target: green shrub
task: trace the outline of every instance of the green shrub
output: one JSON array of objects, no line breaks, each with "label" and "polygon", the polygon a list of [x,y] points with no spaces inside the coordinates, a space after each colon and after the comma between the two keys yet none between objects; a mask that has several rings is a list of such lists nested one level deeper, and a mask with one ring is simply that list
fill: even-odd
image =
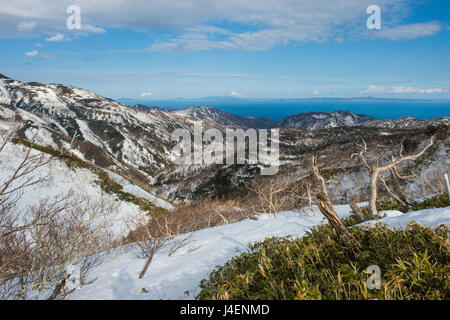
[{"label": "green shrub", "polygon": [[[411,223],[403,230],[389,228],[380,224],[374,227],[353,227],[349,230],[361,244],[363,249],[358,249],[347,247],[340,243],[333,229],[327,224],[315,228],[301,238],[271,238],[251,245],[248,251],[232,259],[222,266],[217,266],[208,279],[201,280],[201,291],[197,297],[199,299],[377,299],[450,299],[449,264],[449,227],[445,225],[432,229]],[[367,281],[370,274],[365,270],[373,264],[381,268],[381,289],[368,290]]]},{"label": "green shrub", "polygon": [[450,206],[450,202],[447,194],[440,194],[438,195],[424,200],[420,202],[414,202],[410,205],[412,205],[412,209],[410,211],[433,208],[444,207]]},{"label": "green shrub", "polygon": [[[397,210],[405,213],[411,211],[415,211],[425,209],[437,208],[450,206],[450,202],[447,194],[440,194],[433,197],[426,199],[422,201],[415,201],[411,202],[409,207],[406,207],[395,201],[378,201],[376,205],[378,211],[391,210]],[[360,208],[364,215],[369,215],[369,209],[367,206]]]}]

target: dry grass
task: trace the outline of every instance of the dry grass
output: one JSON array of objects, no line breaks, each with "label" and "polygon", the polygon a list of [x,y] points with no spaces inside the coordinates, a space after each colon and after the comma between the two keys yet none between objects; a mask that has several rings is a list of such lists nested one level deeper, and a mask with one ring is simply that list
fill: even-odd
[{"label": "dry grass", "polygon": [[[175,210],[152,219],[148,223],[144,228],[154,237],[162,237],[168,234],[172,235],[184,234],[211,227],[238,222],[248,218],[253,218],[253,215],[245,208],[243,204],[234,200],[221,201],[215,200],[213,201],[201,202],[191,206],[180,207]],[[138,237],[139,230],[134,230],[129,233],[125,240],[126,243],[134,242]],[[160,228],[162,223],[165,228]]]}]

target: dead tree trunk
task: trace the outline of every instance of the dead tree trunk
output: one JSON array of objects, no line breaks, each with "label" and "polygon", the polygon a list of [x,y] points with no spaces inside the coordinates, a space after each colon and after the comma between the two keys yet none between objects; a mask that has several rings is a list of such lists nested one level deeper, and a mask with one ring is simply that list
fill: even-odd
[{"label": "dead tree trunk", "polygon": [[315,178],[320,182],[322,191],[317,195],[318,200],[317,204],[322,214],[326,217],[330,224],[335,230],[337,234],[344,243],[351,244],[355,244],[359,246],[358,242],[343,224],[339,217],[334,209],[329,197],[325,181],[321,175],[317,166],[315,157],[312,157],[312,167]]},{"label": "dead tree trunk", "polygon": [[378,212],[376,207],[377,191],[376,183],[380,173],[388,171],[397,167],[401,163],[408,160],[413,161],[422,156],[434,143],[434,138],[431,138],[429,144],[423,148],[420,152],[414,155],[407,156],[403,156],[402,152],[403,150],[403,144],[401,146],[399,154],[399,158],[392,158],[392,162],[387,165],[382,167],[380,166],[373,168],[370,185],[371,189],[370,209],[373,216],[377,216]]},{"label": "dead tree trunk", "polygon": [[369,206],[372,218],[377,217],[378,213],[376,206],[377,192],[377,182],[378,176],[380,171],[379,168],[375,168],[372,172],[372,174],[370,180],[370,192],[371,194]]},{"label": "dead tree trunk", "polygon": [[448,197],[450,201],[450,186],[449,179],[447,174],[444,174],[444,177],[447,189]]},{"label": "dead tree trunk", "polygon": [[[358,145],[361,150],[359,154],[353,154],[352,157],[358,155],[367,169],[369,170],[370,175],[370,199],[369,206],[372,217],[378,216],[378,212],[376,207],[377,193],[377,182],[379,178],[384,184],[387,190],[395,200],[407,206],[407,202],[402,199],[407,197],[401,192],[397,192],[398,195],[394,194],[389,188],[385,180],[381,176],[382,173],[390,171],[394,180],[399,177],[397,169],[398,165],[405,161],[414,161],[423,155],[434,143],[434,137],[432,137],[429,142],[421,151],[414,155],[404,156],[403,153],[403,143],[401,144],[398,158],[393,155],[390,159],[387,157],[388,151],[387,149],[382,157],[376,157],[367,150],[367,146],[363,139],[363,145]],[[370,165],[367,158],[368,155],[374,159],[375,164]],[[383,160],[389,164],[381,166]],[[400,189],[400,187],[397,180],[396,188]]]},{"label": "dead tree trunk", "polygon": [[140,273],[139,275],[139,279],[142,279],[145,275],[152,261],[153,257],[153,255],[151,256],[149,256],[143,269]]},{"label": "dead tree trunk", "polygon": [[355,201],[351,201],[350,204],[350,206],[353,212],[360,222],[364,221],[365,219],[365,218],[361,210],[358,206]]},{"label": "dead tree trunk", "polygon": [[397,168],[393,168],[392,170],[391,168],[391,174],[393,178],[394,184],[394,190],[402,202],[406,204],[406,206],[410,206],[410,202],[408,200],[406,193],[402,190],[401,185],[401,177],[397,170]]},{"label": "dead tree trunk", "polygon": [[312,205],[311,189],[310,183],[308,181],[306,184],[307,195],[308,197],[308,204],[310,208]]}]

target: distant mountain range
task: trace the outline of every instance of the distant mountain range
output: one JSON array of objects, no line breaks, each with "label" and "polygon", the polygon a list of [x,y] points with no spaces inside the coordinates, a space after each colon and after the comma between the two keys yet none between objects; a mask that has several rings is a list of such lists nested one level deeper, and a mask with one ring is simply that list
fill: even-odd
[{"label": "distant mountain range", "polygon": [[314,112],[302,113],[287,117],[277,122],[275,126],[287,128],[296,128],[310,130],[328,128],[348,126],[356,126],[365,124],[376,119],[376,118],[364,115],[357,114],[347,111],[338,110],[330,113],[320,112]]},{"label": "distant mountain range", "polygon": [[180,98],[176,99],[160,100],[151,100],[117,99],[115,100],[128,105],[145,105],[155,107],[159,107],[172,110],[185,108],[189,106],[197,106],[208,105],[217,108],[226,112],[243,116],[264,117],[276,121],[278,121],[286,117],[301,113],[316,112],[332,112],[338,110],[347,110],[357,114],[362,114],[374,117],[380,119],[386,119],[393,120],[407,116],[413,116],[422,119],[430,119],[445,116],[450,116],[450,100],[445,100],[391,99],[369,97],[347,98],[321,98],[299,99],[258,99],[227,97],[204,97],[206,98],[188,99]]},{"label": "distant mountain range", "polygon": [[[73,152],[103,168],[108,169],[147,186],[153,186],[156,192],[173,199],[193,199],[200,195],[214,197],[228,188],[232,189],[246,179],[252,179],[259,166],[236,168],[224,165],[216,167],[179,167],[172,162],[170,154],[175,144],[171,139],[172,132],[179,127],[192,131],[194,121],[202,121],[205,128],[216,128],[223,131],[227,128],[281,128],[280,151],[286,159],[283,163],[304,167],[310,153],[328,155],[331,151],[330,146],[344,146],[342,152],[349,152],[356,139],[364,138],[367,143],[387,137],[393,141],[412,135],[421,135],[431,127],[449,126],[449,118],[426,120],[409,117],[393,120],[378,120],[372,117],[341,110],[330,112],[310,112],[289,116],[278,121],[257,117],[241,116],[208,106],[190,107],[179,110],[170,110],[142,105],[132,107],[77,87],[59,84],[45,84],[37,82],[23,82],[0,75],[0,121],[16,121],[23,126],[20,132],[22,139],[32,137],[31,129],[40,128],[36,143],[72,152],[71,142],[74,137]],[[332,159],[339,166],[344,155]]]},{"label": "distant mountain range", "polygon": [[367,96],[363,97],[353,97],[349,98],[329,97],[305,98],[246,98],[226,96],[207,96],[209,97],[189,98],[161,99],[148,100],[128,98],[116,98],[115,100],[128,105],[147,105],[152,106],[164,102],[170,103],[171,102],[186,105],[197,105],[213,103],[224,103],[222,102],[231,103],[240,103],[238,104],[249,102],[271,103],[292,102],[325,102],[329,103],[338,102],[382,102],[389,103],[387,102],[410,103],[450,103],[450,99],[415,99],[393,98],[383,98]]},{"label": "distant mountain range", "polygon": [[190,107],[175,110],[171,109],[164,109],[157,107],[150,107],[138,104],[132,107],[143,110],[157,110],[180,116],[187,116],[193,119],[208,121],[213,120],[213,122],[222,126],[227,126],[259,129],[280,128],[292,128],[306,130],[315,130],[342,127],[362,126],[384,128],[382,127],[391,128],[425,127],[431,124],[448,121],[447,117],[425,120],[414,117],[404,117],[394,120],[382,120],[362,114],[356,114],[352,112],[344,110],[338,110],[331,112],[307,112],[289,116],[277,121],[262,117],[242,116],[226,112],[217,108],[205,105],[196,107]]},{"label": "distant mountain range", "polygon": [[168,112],[182,116],[187,116],[201,120],[214,120],[214,122],[222,126],[243,127],[260,129],[265,128],[271,128],[275,126],[276,122],[266,118],[249,117],[245,117],[233,114],[223,111],[219,109],[208,106],[202,106],[198,107],[188,107],[184,109],[178,110],[172,110]]}]

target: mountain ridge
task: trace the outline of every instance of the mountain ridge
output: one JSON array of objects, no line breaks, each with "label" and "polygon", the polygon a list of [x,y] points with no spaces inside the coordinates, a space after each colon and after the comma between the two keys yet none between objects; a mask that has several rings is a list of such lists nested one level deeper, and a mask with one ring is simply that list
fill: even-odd
[{"label": "mountain ridge", "polygon": [[[188,201],[227,195],[228,191],[242,193],[241,187],[256,176],[261,164],[229,165],[222,164],[212,165],[205,164],[181,166],[172,162],[170,155],[176,143],[171,140],[172,133],[179,128],[188,130],[193,136],[193,124],[197,121],[203,121],[203,129],[216,128],[224,132],[225,128],[277,127],[272,120],[235,115],[210,106],[188,107],[182,110],[168,110],[157,108],[132,107],[83,89],[68,85],[25,82],[4,78],[0,80],[0,121],[15,121],[22,126],[20,133],[22,139],[37,138],[36,144],[49,145],[65,152],[74,153],[84,159],[133,181],[146,190],[166,199]],[[342,110],[331,113],[309,113],[305,123],[292,121],[280,129],[280,176],[287,170],[296,170],[297,176],[303,176],[312,155],[326,157],[333,155],[330,165],[355,167],[349,161],[354,142],[361,139],[374,146],[381,144],[399,144],[404,139],[414,137],[419,143],[436,130],[448,130],[449,118],[426,120],[409,117],[393,120],[374,120]],[[302,113],[291,117],[301,118],[306,116]],[[37,137],[32,133],[38,128]],[[344,121],[347,116],[353,121]],[[349,194],[355,192],[349,187]],[[436,163],[444,160],[432,160]]]},{"label": "mountain ridge", "polygon": [[299,113],[299,114],[286,117],[276,123],[276,127],[293,128],[304,129],[308,130],[329,128],[343,126],[353,126],[362,125],[368,122],[376,120],[376,118],[365,115],[355,114],[349,111],[338,110],[331,112],[315,112]]}]

